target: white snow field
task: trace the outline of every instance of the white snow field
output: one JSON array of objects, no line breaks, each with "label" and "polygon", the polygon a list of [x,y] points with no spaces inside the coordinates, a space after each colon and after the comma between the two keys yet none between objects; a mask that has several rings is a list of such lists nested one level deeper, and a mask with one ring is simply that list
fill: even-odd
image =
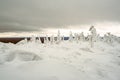
[{"label": "white snow field", "polygon": [[120,43],[115,42],[111,44],[113,45],[100,41],[94,43],[94,46],[95,47],[91,48],[88,42],[86,41],[79,42],[73,41],[72,42],[68,41],[63,41],[58,44],[50,44],[52,43],[44,44],[36,42],[29,42],[16,44],[8,43],[0,43],[0,80],[120,80]]}]

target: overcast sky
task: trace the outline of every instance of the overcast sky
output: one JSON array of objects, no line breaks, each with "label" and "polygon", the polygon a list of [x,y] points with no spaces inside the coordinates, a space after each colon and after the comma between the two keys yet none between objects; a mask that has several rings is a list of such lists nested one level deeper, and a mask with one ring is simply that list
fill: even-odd
[{"label": "overcast sky", "polygon": [[[44,29],[53,28],[51,29],[62,28],[69,28],[70,25],[74,27],[76,27],[73,25],[87,25],[95,23],[101,23],[105,21],[108,22],[115,23],[119,24],[120,20],[120,0],[0,0],[0,32],[16,32],[35,31],[41,31]],[[81,26],[78,28],[82,28],[86,26]],[[120,27],[120,26],[113,26],[116,28]],[[107,27],[105,26],[100,26],[103,27]],[[106,28],[110,28],[110,25],[109,27]],[[119,30],[117,29],[116,29],[117,31]]]}]

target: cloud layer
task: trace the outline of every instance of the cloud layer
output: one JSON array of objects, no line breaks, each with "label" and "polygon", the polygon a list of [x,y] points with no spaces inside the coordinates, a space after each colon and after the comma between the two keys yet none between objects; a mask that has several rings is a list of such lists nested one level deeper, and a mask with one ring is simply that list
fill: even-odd
[{"label": "cloud layer", "polygon": [[26,31],[37,31],[48,28],[69,28],[66,26],[73,25],[79,25],[95,23],[105,21],[116,22],[120,22],[120,9],[119,11],[120,5],[119,6],[120,0],[0,0],[0,32],[7,32]]}]

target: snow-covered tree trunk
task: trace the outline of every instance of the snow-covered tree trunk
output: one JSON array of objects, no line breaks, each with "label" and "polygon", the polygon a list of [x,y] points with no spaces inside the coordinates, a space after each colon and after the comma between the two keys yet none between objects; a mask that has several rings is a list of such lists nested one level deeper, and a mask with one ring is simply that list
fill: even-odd
[{"label": "snow-covered tree trunk", "polygon": [[42,43],[41,38],[40,36],[39,39],[40,43]]},{"label": "snow-covered tree trunk", "polygon": [[53,34],[50,38],[50,43],[53,44],[54,42],[54,38]]},{"label": "snow-covered tree trunk", "polygon": [[91,48],[94,47],[94,44],[92,35],[88,35],[87,40],[88,38],[89,42]]},{"label": "snow-covered tree trunk", "polygon": [[44,39],[44,43],[47,44],[49,43],[48,35],[46,35],[46,37]]},{"label": "snow-covered tree trunk", "polygon": [[78,44],[78,34],[76,32],[74,35],[74,39]]},{"label": "snow-covered tree trunk", "polygon": [[107,42],[108,37],[107,37],[106,33],[103,38],[103,41],[106,42]]},{"label": "snow-covered tree trunk", "polygon": [[24,39],[25,43],[29,43],[28,42],[27,38]]},{"label": "snow-covered tree trunk", "polygon": [[84,32],[80,33],[80,41],[84,41],[85,39],[85,37],[83,33]]},{"label": "snow-covered tree trunk", "polygon": [[37,43],[41,43],[40,38],[38,36],[36,40]]},{"label": "snow-covered tree trunk", "polygon": [[72,42],[73,41],[73,37],[72,32],[71,30],[69,36],[69,41]]},{"label": "snow-covered tree trunk", "polygon": [[57,39],[57,43],[60,43],[61,41],[60,31],[58,29]]},{"label": "snow-covered tree trunk", "polygon": [[112,35],[109,33],[108,33],[104,35],[104,42],[109,43],[107,44],[112,44]]},{"label": "snow-covered tree trunk", "polygon": [[113,40],[112,42],[112,36],[109,32],[108,34],[108,44],[112,45]]},{"label": "snow-covered tree trunk", "polygon": [[33,34],[30,40],[32,42],[36,42],[36,38]]},{"label": "snow-covered tree trunk", "polygon": [[96,36],[96,41],[102,41],[102,40],[99,34]]},{"label": "snow-covered tree trunk", "polygon": [[62,37],[62,41],[64,41],[64,34]]}]

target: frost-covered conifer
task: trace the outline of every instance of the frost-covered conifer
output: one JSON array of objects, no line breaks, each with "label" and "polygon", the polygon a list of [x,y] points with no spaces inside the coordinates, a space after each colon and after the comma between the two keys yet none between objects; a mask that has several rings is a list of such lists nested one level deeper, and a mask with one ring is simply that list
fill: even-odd
[{"label": "frost-covered conifer", "polygon": [[91,26],[89,30],[91,32],[92,40],[95,41],[96,41],[96,37],[97,33],[95,28],[93,27],[95,26]]},{"label": "frost-covered conifer", "polygon": [[74,36],[74,40],[78,43],[79,38],[77,33],[75,33]]},{"label": "frost-covered conifer", "polygon": [[112,37],[111,33],[107,33],[108,37],[107,42],[111,44],[112,42]]},{"label": "frost-covered conifer", "polygon": [[36,42],[38,43],[42,43],[40,37],[37,37]]},{"label": "frost-covered conifer", "polygon": [[103,41],[106,42],[107,42],[108,37],[106,36],[108,35],[104,34]]},{"label": "frost-covered conifer", "polygon": [[24,39],[25,43],[29,42],[28,41],[27,38]]},{"label": "frost-covered conifer", "polygon": [[30,40],[32,42],[36,42],[36,38],[33,34]]},{"label": "frost-covered conifer", "polygon": [[90,40],[91,47],[95,46],[94,45],[95,40],[96,42],[96,34],[97,36],[96,29],[95,30],[94,26],[91,26],[89,30],[91,32],[91,36],[89,40]]},{"label": "frost-covered conifer", "polygon": [[57,43],[60,43],[61,39],[60,32],[58,29],[57,38]]},{"label": "frost-covered conifer", "polygon": [[102,41],[102,38],[99,33],[96,37],[96,41]]},{"label": "frost-covered conifer", "polygon": [[118,42],[119,44],[119,37],[115,36],[116,35],[111,35],[112,42]]},{"label": "frost-covered conifer", "polygon": [[50,41],[52,45],[54,42],[54,36],[53,34],[50,38]]},{"label": "frost-covered conifer", "polygon": [[44,39],[44,43],[47,43],[45,44],[49,43],[48,35],[46,35],[46,37]]},{"label": "frost-covered conifer", "polygon": [[62,41],[64,41],[64,34],[62,37]]},{"label": "frost-covered conifer", "polygon": [[80,34],[80,41],[84,41],[85,39],[85,37],[82,31]]},{"label": "frost-covered conifer", "polygon": [[90,46],[93,47],[94,45],[94,43],[92,39],[92,35],[89,35],[88,33],[87,40],[88,41],[89,41]]},{"label": "frost-covered conifer", "polygon": [[70,31],[69,36],[69,41],[73,41],[73,36],[72,31]]},{"label": "frost-covered conifer", "polygon": [[109,43],[107,44],[111,44],[113,42],[111,33],[108,33],[104,35],[104,42]]}]

